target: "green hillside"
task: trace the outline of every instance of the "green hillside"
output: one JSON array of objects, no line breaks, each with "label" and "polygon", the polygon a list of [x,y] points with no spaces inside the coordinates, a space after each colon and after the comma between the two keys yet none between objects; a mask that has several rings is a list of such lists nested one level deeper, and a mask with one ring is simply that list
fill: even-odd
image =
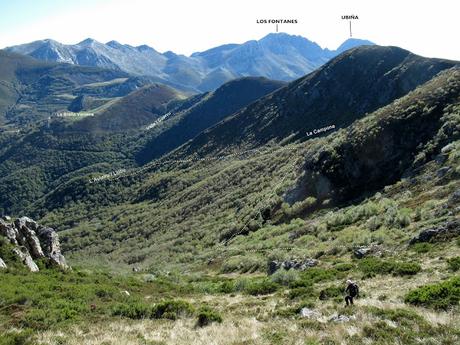
[{"label": "green hillside", "polygon": [[291,83],[287,86],[253,104],[220,124],[211,130],[202,132],[188,147],[183,148],[184,154],[193,154],[199,150],[202,155],[219,151],[230,146],[253,148],[273,141],[304,139],[309,139],[307,133],[333,125],[337,128],[347,127],[354,121],[402,96],[433,77],[440,71],[455,66],[459,62],[437,59],[424,58],[397,47],[365,46],[348,50],[310,74]]},{"label": "green hillside", "polygon": [[[39,61],[30,57],[0,50],[0,124],[12,126],[16,129],[24,130],[38,121],[42,121],[49,118],[53,113],[65,111],[76,97],[88,94],[103,100],[104,99],[124,96],[139,87],[153,83],[149,78],[131,78],[127,73],[123,72],[91,67],[86,67],[64,64]],[[96,92],[95,85],[99,85]]]},{"label": "green hillside", "polygon": [[[233,98],[239,87],[223,97],[218,91],[180,100],[172,99],[178,116],[151,131],[69,131],[68,124],[54,123],[49,127],[35,127],[22,134],[0,134],[0,214],[26,214],[59,231],[62,249],[73,271],[62,271],[41,266],[40,272],[30,274],[11,256],[11,244],[0,239],[0,255],[10,267],[0,270],[0,330],[5,344],[244,344],[459,344],[460,273],[460,70],[455,62],[422,58],[395,47],[364,47],[343,53],[317,71],[267,95],[272,82],[261,93],[266,95],[252,103],[251,94],[235,111]],[[182,125],[200,131],[200,113],[206,121],[232,114],[180,146]],[[359,282],[360,294],[352,307],[344,307],[343,294],[347,278]],[[127,102],[133,94],[123,99],[119,119],[140,104]],[[144,100],[155,103],[146,87]],[[336,126],[323,132],[314,130],[332,124]],[[155,146],[171,143],[169,152]]]}]

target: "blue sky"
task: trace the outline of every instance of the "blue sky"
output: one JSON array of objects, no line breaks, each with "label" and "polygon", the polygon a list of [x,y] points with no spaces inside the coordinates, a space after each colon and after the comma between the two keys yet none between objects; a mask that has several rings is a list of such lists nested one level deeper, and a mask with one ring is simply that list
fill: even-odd
[{"label": "blue sky", "polygon": [[460,60],[460,47],[458,40],[460,29],[457,16],[460,11],[460,0],[390,0],[380,1],[358,0],[225,0],[22,0],[0,0],[0,48],[47,38],[69,44],[76,43],[88,37],[104,42],[114,40],[133,45],[147,44],[162,52],[169,50],[188,55],[195,51],[201,51],[224,43],[240,43],[253,39],[258,39],[275,30],[273,25],[256,24],[257,19],[277,18],[298,19],[299,24],[279,26],[281,31],[306,37],[325,47],[334,49],[348,37],[348,23],[340,18],[346,14],[359,14],[359,20],[353,23],[354,37],[368,39],[382,45],[395,45],[429,57],[440,57]]}]

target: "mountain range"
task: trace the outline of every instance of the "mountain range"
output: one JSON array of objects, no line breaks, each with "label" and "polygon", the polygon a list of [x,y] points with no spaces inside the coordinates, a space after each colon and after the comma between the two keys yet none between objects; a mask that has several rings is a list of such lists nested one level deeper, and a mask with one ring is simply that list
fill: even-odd
[{"label": "mountain range", "polygon": [[357,46],[374,44],[370,41],[357,39],[348,39],[335,50],[323,49],[317,44],[303,37],[290,35],[282,33],[268,35],[259,40],[253,40],[240,44],[226,44],[201,52],[194,53],[190,56],[179,55],[169,51],[161,54],[153,48],[146,45],[136,47],[114,41],[108,42],[104,44],[89,38],[75,45],[66,45],[50,39],[9,47],[4,50],[34,57],[40,60],[96,67],[126,72],[134,76],[149,76],[160,82],[185,91],[198,92],[211,91],[230,80],[247,76],[260,76],[276,80],[290,81],[298,78],[310,72],[344,51]]}]

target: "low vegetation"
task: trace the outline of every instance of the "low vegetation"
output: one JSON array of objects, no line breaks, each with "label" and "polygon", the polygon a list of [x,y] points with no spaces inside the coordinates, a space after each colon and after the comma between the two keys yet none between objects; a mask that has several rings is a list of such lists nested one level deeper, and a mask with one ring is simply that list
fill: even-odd
[{"label": "low vegetation", "polygon": [[460,277],[455,277],[446,281],[434,284],[425,285],[417,288],[411,291],[406,295],[405,300],[406,303],[439,309],[446,309],[459,306],[460,298]]}]

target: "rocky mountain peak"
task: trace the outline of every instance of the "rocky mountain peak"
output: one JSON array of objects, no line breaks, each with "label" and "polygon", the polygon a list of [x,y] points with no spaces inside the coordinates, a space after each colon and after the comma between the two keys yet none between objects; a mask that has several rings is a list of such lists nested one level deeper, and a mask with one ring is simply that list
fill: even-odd
[{"label": "rocky mountain peak", "polygon": [[78,43],[77,45],[91,45],[95,43],[99,43],[97,41],[91,38],[86,38],[86,39]]},{"label": "rocky mountain peak", "polygon": [[[40,271],[34,260],[45,258],[52,265],[65,269],[69,268],[64,257],[61,252],[59,238],[57,232],[52,228],[40,225],[32,219],[28,217],[23,217],[12,220],[11,217],[5,216],[0,218],[0,237],[6,238],[13,247],[12,251],[20,260],[25,265],[33,272]],[[0,268],[7,268],[7,263],[0,257]]]}]

